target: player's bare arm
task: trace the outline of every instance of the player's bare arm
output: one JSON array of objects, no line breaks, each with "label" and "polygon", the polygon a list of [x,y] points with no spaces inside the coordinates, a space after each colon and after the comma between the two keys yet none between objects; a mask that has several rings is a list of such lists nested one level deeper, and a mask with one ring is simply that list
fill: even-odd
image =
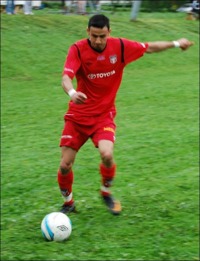
[{"label": "player's bare arm", "polygon": [[146,51],[146,53],[149,53],[160,52],[171,48],[178,47],[183,50],[185,51],[186,50],[191,46],[194,44],[194,43],[185,38],[181,38],[181,39],[174,41],[164,41],[150,42],[148,43],[148,47]]},{"label": "player's bare arm", "polygon": [[65,92],[70,96],[72,101],[77,104],[81,104],[84,103],[87,98],[87,97],[84,93],[80,92],[78,92],[74,89],[71,78],[67,75],[64,75],[62,78],[62,86]]}]

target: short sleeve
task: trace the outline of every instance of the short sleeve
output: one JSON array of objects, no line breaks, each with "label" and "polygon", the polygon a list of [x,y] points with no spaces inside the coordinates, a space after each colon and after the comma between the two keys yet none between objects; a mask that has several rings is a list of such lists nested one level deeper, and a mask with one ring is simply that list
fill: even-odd
[{"label": "short sleeve", "polygon": [[139,42],[133,41],[126,39],[121,38],[124,44],[124,59],[126,64],[127,64],[136,60],[143,56],[146,51],[148,47],[148,44],[146,43]]},{"label": "short sleeve", "polygon": [[76,73],[80,67],[81,63],[78,50],[76,45],[74,44],[69,48],[67,56],[64,64],[63,75],[67,75],[72,79],[73,79]]}]

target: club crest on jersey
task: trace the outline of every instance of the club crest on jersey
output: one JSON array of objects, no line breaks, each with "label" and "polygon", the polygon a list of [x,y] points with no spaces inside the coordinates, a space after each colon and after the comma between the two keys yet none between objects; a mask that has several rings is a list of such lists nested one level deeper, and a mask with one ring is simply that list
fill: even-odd
[{"label": "club crest on jersey", "polygon": [[117,55],[113,55],[109,57],[110,61],[110,63],[115,64],[117,61]]}]

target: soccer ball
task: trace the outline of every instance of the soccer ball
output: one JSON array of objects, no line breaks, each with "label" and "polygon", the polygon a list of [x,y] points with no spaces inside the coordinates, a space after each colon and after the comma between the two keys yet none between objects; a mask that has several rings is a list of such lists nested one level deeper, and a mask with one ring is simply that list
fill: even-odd
[{"label": "soccer ball", "polygon": [[56,241],[60,242],[65,240],[68,239],[71,234],[72,230],[72,224],[70,218],[66,215],[60,212],[53,212],[51,213],[46,215],[43,219],[41,223],[41,230],[44,237],[47,241]]}]

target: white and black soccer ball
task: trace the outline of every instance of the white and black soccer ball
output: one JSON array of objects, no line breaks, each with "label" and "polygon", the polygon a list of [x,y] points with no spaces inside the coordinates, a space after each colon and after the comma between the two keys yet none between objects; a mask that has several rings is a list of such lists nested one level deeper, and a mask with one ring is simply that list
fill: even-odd
[{"label": "white and black soccer ball", "polygon": [[67,215],[60,212],[53,212],[48,214],[43,218],[43,219],[41,223],[41,230],[44,237],[47,241],[56,241],[60,242],[65,240],[68,239],[71,234],[72,230],[72,224],[70,219]]}]

